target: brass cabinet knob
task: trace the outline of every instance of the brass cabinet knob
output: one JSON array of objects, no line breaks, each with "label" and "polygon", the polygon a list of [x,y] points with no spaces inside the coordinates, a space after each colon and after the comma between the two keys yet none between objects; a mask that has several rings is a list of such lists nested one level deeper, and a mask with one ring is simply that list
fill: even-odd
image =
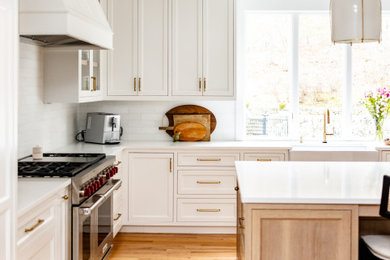
[{"label": "brass cabinet knob", "polygon": [[69,196],[68,198],[68,195],[65,195],[61,197],[65,200],[68,200]]},{"label": "brass cabinet knob", "polygon": [[240,190],[239,189],[239,187],[237,186],[233,189],[236,191]]}]

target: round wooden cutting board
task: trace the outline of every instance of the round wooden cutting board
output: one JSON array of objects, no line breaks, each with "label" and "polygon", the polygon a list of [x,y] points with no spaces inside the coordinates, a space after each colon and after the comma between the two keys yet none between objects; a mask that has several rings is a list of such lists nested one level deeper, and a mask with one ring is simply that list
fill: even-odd
[{"label": "round wooden cutting board", "polygon": [[[169,127],[174,127],[174,115],[200,115],[204,114],[205,115],[210,115],[210,134],[215,130],[217,123],[215,115],[209,110],[201,106],[193,105],[185,105],[181,106],[178,106],[174,108],[173,108],[164,114],[167,116],[169,123]],[[173,130],[166,130],[166,132],[171,136],[175,135]]]}]

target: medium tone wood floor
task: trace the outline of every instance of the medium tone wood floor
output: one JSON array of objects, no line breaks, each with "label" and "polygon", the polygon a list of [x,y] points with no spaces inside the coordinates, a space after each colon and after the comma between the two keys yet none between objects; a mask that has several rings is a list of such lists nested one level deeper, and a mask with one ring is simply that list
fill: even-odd
[{"label": "medium tone wood floor", "polygon": [[119,233],[114,240],[114,248],[110,260],[136,259],[143,260],[151,259],[168,260],[172,259],[176,260],[180,259],[225,260],[236,260],[236,235],[196,234],[161,234]]}]

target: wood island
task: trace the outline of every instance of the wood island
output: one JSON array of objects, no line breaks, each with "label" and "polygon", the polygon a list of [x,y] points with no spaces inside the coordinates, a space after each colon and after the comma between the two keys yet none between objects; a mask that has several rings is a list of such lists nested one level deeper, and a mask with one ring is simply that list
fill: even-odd
[{"label": "wood island", "polygon": [[390,163],[380,162],[236,162],[236,168],[238,181],[237,226],[237,248],[239,259],[252,260],[271,260],[275,259],[292,260],[330,260],[358,260],[358,252],[359,236],[363,234],[390,234],[390,222],[379,216],[379,208],[383,175],[390,175]]}]

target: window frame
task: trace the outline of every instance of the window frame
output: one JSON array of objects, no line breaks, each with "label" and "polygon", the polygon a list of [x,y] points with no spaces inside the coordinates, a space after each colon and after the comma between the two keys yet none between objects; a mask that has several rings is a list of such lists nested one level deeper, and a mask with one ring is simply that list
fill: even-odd
[{"label": "window frame", "polygon": [[[299,109],[299,15],[329,15],[329,11],[274,11],[252,10],[246,10],[239,13],[237,25],[238,31],[237,36],[239,40],[237,42],[237,61],[238,65],[237,72],[237,90],[236,117],[236,139],[239,140],[296,141],[300,140],[299,131],[299,124],[300,120]],[[246,59],[245,48],[246,44],[245,40],[246,31],[245,16],[252,13],[261,14],[287,14],[291,15],[291,29],[289,33],[289,58],[290,80],[289,88],[290,90],[290,112],[288,127],[288,136],[284,137],[260,136],[250,136],[246,134],[246,109],[245,105],[246,83],[246,78],[245,74],[246,70]],[[352,66],[352,49],[351,45],[345,44],[343,47],[343,82],[341,91],[342,95],[342,108],[341,137],[336,140],[341,141],[368,141],[367,139],[359,138],[352,135],[352,79],[353,75]],[[390,11],[383,11],[383,15],[389,15]]]}]

